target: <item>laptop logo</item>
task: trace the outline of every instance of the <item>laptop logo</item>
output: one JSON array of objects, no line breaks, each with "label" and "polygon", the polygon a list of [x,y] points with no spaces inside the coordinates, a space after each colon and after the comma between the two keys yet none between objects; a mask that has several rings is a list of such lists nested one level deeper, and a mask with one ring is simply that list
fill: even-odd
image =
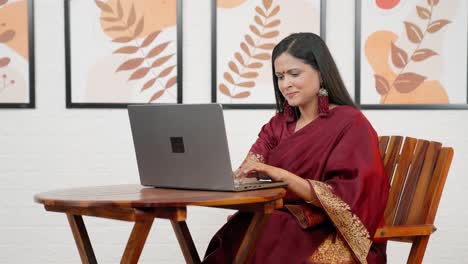
[{"label": "laptop logo", "polygon": [[170,137],[171,145],[173,154],[174,153],[184,153],[185,151],[183,140],[183,138],[181,137]]}]

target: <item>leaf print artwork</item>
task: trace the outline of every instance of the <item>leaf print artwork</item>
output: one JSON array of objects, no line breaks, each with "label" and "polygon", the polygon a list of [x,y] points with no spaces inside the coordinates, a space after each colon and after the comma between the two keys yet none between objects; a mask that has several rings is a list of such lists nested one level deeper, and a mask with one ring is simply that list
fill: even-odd
[{"label": "leaf print artwork", "polygon": [[[138,83],[139,88],[137,90],[141,93],[145,93],[151,91],[147,102],[151,103],[154,102],[167,92],[176,101],[176,97],[170,89],[177,84],[176,66],[169,60],[175,56],[175,53],[167,54],[166,51],[170,45],[173,45],[174,41],[167,41],[161,42],[158,37],[161,35],[164,29],[149,32],[145,23],[146,18],[144,14],[136,11],[136,1],[130,1],[130,7],[127,7],[129,3],[122,0],[104,2],[100,0],[95,0],[96,5],[101,11],[101,22],[104,32],[111,37],[113,42],[120,46],[113,51],[113,54],[128,57],[115,70],[116,75],[125,72],[130,72],[126,81]],[[168,77],[172,82],[162,79]]]},{"label": "leaf print artwork", "polygon": [[281,20],[276,18],[281,9],[280,5],[276,5],[272,0],[262,0],[262,6],[256,6],[252,24],[249,25],[249,32],[245,34],[239,46],[240,50],[234,53],[234,59],[228,61],[228,67],[230,71],[223,74],[224,81],[218,85],[218,91],[232,99],[240,99],[249,97],[256,84],[255,79],[260,75],[256,70],[268,63],[271,57],[271,51],[275,45],[271,40],[279,35],[277,28],[281,23]]},{"label": "leaf print artwork", "polygon": [[[23,107],[30,108],[34,107],[34,97],[32,92],[34,89],[34,84],[28,82],[34,73],[34,65],[30,64],[29,47],[30,34],[29,27],[33,25],[29,22],[28,13],[28,9],[32,2],[27,0],[0,0],[0,104],[9,108]],[[30,31],[33,32],[33,27]]]},{"label": "leaf print artwork", "polygon": [[442,17],[438,17],[437,11],[440,6],[450,4],[449,1],[423,0],[425,1],[418,1],[414,7],[415,21],[406,20],[402,21],[403,34],[399,39],[395,32],[384,30],[376,31],[370,34],[366,40],[364,48],[367,60],[374,71],[373,75],[375,82],[375,90],[380,96],[380,104],[403,104],[410,103],[415,104],[444,103],[448,103],[448,98],[445,90],[438,81],[432,79],[428,72],[421,70],[431,64],[431,59],[437,56],[441,56],[437,49],[431,46],[432,42],[427,39],[434,39],[441,38],[440,32],[450,24],[451,20]]}]

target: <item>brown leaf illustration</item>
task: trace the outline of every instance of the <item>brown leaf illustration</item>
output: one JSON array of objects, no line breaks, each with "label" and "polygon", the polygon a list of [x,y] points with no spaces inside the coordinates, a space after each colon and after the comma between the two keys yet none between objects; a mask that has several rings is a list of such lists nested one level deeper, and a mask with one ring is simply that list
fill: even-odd
[{"label": "brown leaf illustration", "polygon": [[9,41],[14,38],[15,34],[16,34],[15,31],[11,30],[8,30],[0,34],[0,43],[5,43]]},{"label": "brown leaf illustration", "polygon": [[247,88],[251,88],[255,86],[255,82],[251,81],[247,81],[249,82],[244,82],[236,84],[238,85],[238,86]]},{"label": "brown leaf illustration", "polygon": [[169,75],[176,66],[177,65],[173,65],[163,70],[158,76],[158,78],[161,78],[166,76]]},{"label": "brown leaf illustration", "polygon": [[161,33],[161,31],[158,31],[154,32],[148,35],[143,42],[140,47],[145,47],[152,43],[157,36]]},{"label": "brown leaf illustration", "polygon": [[232,97],[234,98],[238,98],[236,99],[244,98],[248,97],[250,94],[250,92],[248,91],[244,91],[246,92],[242,92],[237,94]]},{"label": "brown leaf illustration", "polygon": [[129,15],[127,19],[127,26],[130,27],[135,23],[136,19],[136,14],[134,6],[134,4],[132,4],[131,10]]},{"label": "brown leaf illustration", "polygon": [[434,6],[438,4],[439,2],[439,0],[429,0],[427,1],[429,5]]},{"label": "brown leaf illustration", "polygon": [[278,19],[276,20],[275,20],[265,25],[265,27],[269,28],[274,27],[280,25],[281,21]]},{"label": "brown leaf illustration", "polygon": [[404,22],[406,30],[407,35],[410,41],[414,43],[420,43],[423,37],[423,34],[420,28],[416,25],[412,23],[408,22]]},{"label": "brown leaf illustration", "polygon": [[258,77],[259,74],[256,72],[249,72],[239,75],[244,78],[254,78]]},{"label": "brown leaf illustration", "polygon": [[119,18],[109,17],[101,17],[101,20],[109,22],[115,22],[119,20]]},{"label": "brown leaf illustration", "polygon": [[390,89],[390,86],[387,80],[382,76],[378,75],[374,75],[375,79],[375,84],[377,92],[381,95],[383,95],[387,94]]},{"label": "brown leaf illustration", "polygon": [[114,54],[118,53],[123,54],[132,54],[138,51],[139,49],[138,47],[134,46],[127,46],[123,47],[118,49],[119,50],[114,51]]},{"label": "brown leaf illustration", "polygon": [[222,92],[220,93],[222,93],[230,97],[231,97],[230,91],[229,90],[224,84],[220,84],[218,89]]},{"label": "brown leaf illustration", "polygon": [[254,19],[255,22],[260,26],[265,26],[263,22],[260,18],[259,16],[255,16]]},{"label": "brown leaf illustration", "polygon": [[251,68],[253,69],[262,67],[263,64],[259,62],[256,62],[246,65],[246,67]]},{"label": "brown leaf illustration", "polygon": [[7,66],[10,62],[11,61],[10,58],[6,57],[2,58],[0,58],[0,68]]},{"label": "brown leaf illustration", "polygon": [[136,38],[143,30],[144,26],[144,17],[141,17],[135,28],[134,34],[132,35]]},{"label": "brown leaf illustration", "polygon": [[146,76],[146,75],[149,71],[152,68],[148,67],[142,67],[144,68],[140,68],[133,73],[128,80],[131,80],[140,79]]},{"label": "brown leaf illustration", "polygon": [[266,50],[272,50],[275,46],[275,44],[273,43],[266,43],[268,44],[263,44],[259,46],[258,47],[258,48]]},{"label": "brown leaf illustration", "polygon": [[105,27],[104,31],[112,32],[113,31],[122,31],[127,29],[126,26],[114,26],[106,28]]},{"label": "brown leaf illustration", "polygon": [[279,5],[275,7],[268,16],[267,18],[270,18],[276,15],[280,10],[280,6]]},{"label": "brown leaf illustration", "polygon": [[261,9],[258,5],[255,9],[256,12],[262,16],[266,18],[267,16],[263,10],[264,9]]},{"label": "brown leaf illustration", "polygon": [[123,9],[121,4],[121,0],[118,0],[117,3],[117,16],[120,20],[123,16]]},{"label": "brown leaf illustration", "polygon": [[258,53],[260,54],[256,54],[251,57],[261,60],[269,60],[270,58],[270,54],[268,53]]},{"label": "brown leaf illustration", "polygon": [[247,43],[253,47],[255,47],[255,45],[254,41],[249,35],[245,35],[245,39]]},{"label": "brown leaf illustration", "polygon": [[168,46],[170,42],[168,41],[169,42],[165,42],[161,44],[160,44],[152,49],[148,54],[146,57],[147,58],[151,58],[158,55],[159,54]]},{"label": "brown leaf illustration", "polygon": [[238,52],[236,52],[234,56],[239,62],[241,65],[245,65],[244,59],[243,59],[242,55]]},{"label": "brown leaf illustration", "polygon": [[419,49],[415,51],[411,58],[412,60],[417,61],[421,61],[426,59],[435,55],[439,55],[437,53],[429,49]]},{"label": "brown leaf illustration", "polygon": [[392,41],[391,44],[391,54],[392,62],[396,68],[403,68],[408,62],[408,56],[406,52],[400,48],[396,46]]},{"label": "brown leaf illustration", "polygon": [[119,37],[112,40],[114,42],[122,43],[126,43],[134,39],[132,38],[134,37],[122,36],[124,37]]},{"label": "brown leaf illustration", "polygon": [[404,93],[408,93],[412,91],[418,87],[421,83],[423,83],[426,78],[426,77],[420,75],[415,73],[409,72],[398,75],[394,82],[394,86],[399,92]]},{"label": "brown leaf illustration", "polygon": [[167,81],[165,85],[165,89],[167,89],[171,87],[177,83],[177,76],[175,76],[173,77]]},{"label": "brown leaf illustration", "polygon": [[149,101],[150,103],[156,100],[162,96],[165,92],[165,89],[161,89],[163,90],[160,90],[153,95],[150,99]]},{"label": "brown leaf illustration", "polygon": [[239,75],[240,74],[239,70],[237,66],[234,62],[230,61],[229,61],[228,65],[231,70]]},{"label": "brown leaf illustration", "polygon": [[260,37],[262,37],[262,34],[261,33],[258,29],[258,28],[253,25],[250,25],[250,30],[255,34]]},{"label": "brown leaf illustration", "polygon": [[113,12],[112,8],[106,3],[96,0],[95,1],[96,3],[99,8],[104,12]]},{"label": "brown leaf illustration", "polygon": [[158,67],[165,63],[166,62],[172,57],[176,54],[169,54],[171,55],[164,56],[162,57],[157,59],[153,62],[151,67]]},{"label": "brown leaf illustration", "polygon": [[243,51],[249,56],[251,56],[251,54],[247,45],[243,42],[242,42],[240,46]]},{"label": "brown leaf illustration", "polygon": [[272,32],[268,32],[262,35],[263,38],[271,38],[275,37],[279,35],[279,31],[270,31]]},{"label": "brown leaf illustration", "polygon": [[145,83],[142,89],[141,88],[141,92],[153,86],[153,85],[157,79],[158,78],[153,78],[151,79]]},{"label": "brown leaf illustration", "polygon": [[1,6],[7,3],[9,1],[7,0],[0,0],[0,6]]},{"label": "brown leaf illustration", "polygon": [[431,33],[434,33],[438,31],[448,24],[452,22],[451,21],[443,19],[439,20],[437,20],[431,23],[428,27],[427,31]]},{"label": "brown leaf illustration", "polygon": [[263,0],[263,4],[266,10],[267,10],[271,7],[272,1],[273,0]]},{"label": "brown leaf illustration", "polygon": [[133,58],[135,59],[131,59],[125,62],[121,65],[119,67],[116,71],[116,72],[130,70],[137,68],[144,60],[144,58]]},{"label": "brown leaf illustration", "polygon": [[230,74],[227,72],[225,72],[223,76],[229,83],[234,84],[235,84],[234,80],[231,75],[232,74]]},{"label": "brown leaf illustration", "polygon": [[417,12],[420,18],[425,19],[429,19],[431,15],[430,11],[426,8],[420,6],[416,6]]}]

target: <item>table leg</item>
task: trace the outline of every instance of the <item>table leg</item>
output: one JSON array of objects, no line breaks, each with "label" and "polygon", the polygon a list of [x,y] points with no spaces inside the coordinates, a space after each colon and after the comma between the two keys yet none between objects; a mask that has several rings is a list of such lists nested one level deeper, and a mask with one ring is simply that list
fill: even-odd
[{"label": "table leg", "polygon": [[192,263],[196,264],[201,263],[200,258],[197,251],[186,223],[185,221],[175,221],[171,220],[171,223],[183,253],[186,263]]},{"label": "table leg", "polygon": [[135,223],[125,249],[124,254],[121,260],[121,264],[130,264],[137,263],[143,249],[146,240],[152,225],[154,218],[148,218],[148,219],[137,221]]},{"label": "table leg", "polygon": [[93,264],[97,263],[92,247],[86,228],[81,215],[66,214],[77,246],[79,251],[80,256],[82,263]]},{"label": "table leg", "polygon": [[253,217],[251,221],[240,246],[233,263],[239,264],[248,263],[248,261],[254,252],[256,243],[258,239],[261,235],[266,223],[269,219],[272,213],[256,212]]}]

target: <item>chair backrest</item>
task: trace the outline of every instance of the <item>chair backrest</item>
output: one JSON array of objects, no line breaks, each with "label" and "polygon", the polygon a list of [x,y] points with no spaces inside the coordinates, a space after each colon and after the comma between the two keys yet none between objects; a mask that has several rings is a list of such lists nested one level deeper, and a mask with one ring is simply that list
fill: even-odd
[{"label": "chair backrest", "polygon": [[391,184],[391,188],[385,214],[385,222],[386,226],[427,224],[433,224],[439,203],[453,155],[453,149],[450,147],[442,147],[442,143],[408,137],[404,138],[401,136],[381,136],[379,139],[379,149]]}]

